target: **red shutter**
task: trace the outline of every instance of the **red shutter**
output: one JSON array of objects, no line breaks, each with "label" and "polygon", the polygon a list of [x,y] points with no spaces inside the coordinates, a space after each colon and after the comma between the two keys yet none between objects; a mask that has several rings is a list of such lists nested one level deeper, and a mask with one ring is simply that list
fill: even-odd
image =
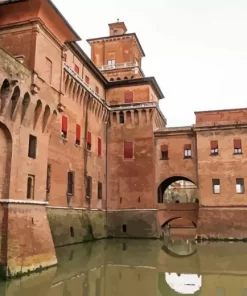
[{"label": "red shutter", "polygon": [[74,67],[74,71],[78,74],[79,74],[79,68],[75,63]]},{"label": "red shutter", "polygon": [[127,92],[126,91],[124,95],[125,103],[133,103],[133,92],[128,91]]},{"label": "red shutter", "polygon": [[91,132],[88,131],[87,136],[87,143],[90,144],[91,144]]},{"label": "red shutter", "polygon": [[62,116],[62,130],[63,132],[67,132],[67,117],[66,116]]},{"label": "red shutter", "polygon": [[88,85],[89,83],[89,77],[87,76],[85,76],[85,81]]},{"label": "red shutter", "polygon": [[80,142],[81,134],[81,128],[79,124],[76,124],[76,140]]},{"label": "red shutter", "polygon": [[234,139],[234,149],[241,149],[241,139]]},{"label": "red shutter", "polygon": [[184,150],[191,150],[191,144],[185,144],[184,146]]},{"label": "red shutter", "polygon": [[161,145],[161,151],[163,152],[167,152],[168,150],[168,145],[164,144],[165,145]]},{"label": "red shutter", "polygon": [[124,142],[124,158],[133,158],[133,142]]},{"label": "red shutter", "polygon": [[95,91],[98,95],[99,93],[99,89],[96,85],[96,89]]},{"label": "red shutter", "polygon": [[102,151],[102,147],[101,138],[98,138],[98,156],[101,156]]},{"label": "red shutter", "polygon": [[211,149],[218,149],[218,141],[211,141],[210,143]]}]

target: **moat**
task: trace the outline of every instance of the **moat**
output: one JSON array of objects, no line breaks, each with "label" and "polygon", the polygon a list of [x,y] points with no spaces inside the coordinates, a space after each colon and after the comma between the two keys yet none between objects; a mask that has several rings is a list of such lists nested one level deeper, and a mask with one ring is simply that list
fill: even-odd
[{"label": "moat", "polygon": [[192,240],[167,238],[162,241],[158,240],[115,239],[103,240],[70,246],[57,248],[58,266],[32,275],[0,283],[0,296],[109,296],[145,296],[202,295],[230,296],[235,295],[243,296],[247,294],[247,267],[246,263],[247,255],[246,249],[247,244],[242,242],[231,243],[223,242],[210,242],[196,243]]}]

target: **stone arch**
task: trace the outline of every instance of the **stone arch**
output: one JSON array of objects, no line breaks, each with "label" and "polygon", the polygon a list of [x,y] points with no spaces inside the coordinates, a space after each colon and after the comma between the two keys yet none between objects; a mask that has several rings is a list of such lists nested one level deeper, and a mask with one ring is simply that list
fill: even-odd
[{"label": "stone arch", "polygon": [[113,82],[114,80],[114,78],[110,78],[110,81]]},{"label": "stone arch", "polygon": [[188,221],[192,223],[195,228],[197,227],[197,220],[194,216],[191,210],[191,214],[189,213],[185,213],[185,215],[183,215],[182,210],[180,214],[179,211],[174,211],[174,214],[173,211],[170,211],[169,215],[166,216],[165,214],[163,217],[164,218],[160,220],[161,222],[160,224],[162,228],[164,227],[173,221],[178,220],[176,219],[181,219],[181,218]]},{"label": "stone arch", "polygon": [[42,111],[42,104],[41,100],[38,100],[35,108],[34,115],[34,128],[35,128],[39,119],[40,115]]},{"label": "stone arch", "polygon": [[112,121],[113,123],[117,123],[117,114],[118,113],[114,112],[112,114]]},{"label": "stone arch", "polygon": [[13,119],[14,119],[14,114],[17,107],[18,102],[20,97],[20,90],[19,86],[16,86],[14,89],[13,93],[11,97],[11,105],[10,118]]},{"label": "stone arch", "polygon": [[21,122],[23,122],[24,118],[30,103],[31,98],[30,97],[29,93],[27,91],[27,94],[26,92],[22,101],[21,117]]},{"label": "stone arch", "polygon": [[123,78],[126,80],[128,80],[128,77],[126,76]]},{"label": "stone arch", "polygon": [[12,149],[12,139],[11,134],[7,127],[1,121],[0,124],[0,152],[1,150],[0,157],[0,199],[5,199],[9,198],[9,193],[10,179],[11,169]]},{"label": "stone arch", "polygon": [[5,79],[2,84],[0,91],[0,116],[3,112],[7,101],[7,99],[10,93],[10,84],[8,80],[6,79]]},{"label": "stone arch", "polygon": [[45,132],[49,118],[51,113],[50,108],[48,105],[46,105],[45,110],[43,115],[42,126],[42,132]]},{"label": "stone arch", "polygon": [[119,77],[117,77],[118,82],[120,80],[122,79]]},{"label": "stone arch", "polygon": [[139,125],[137,124],[139,124],[139,114],[138,110],[134,110],[134,118],[135,124]]},{"label": "stone arch", "polygon": [[196,186],[198,185],[192,180],[184,176],[180,176],[176,175],[177,176],[173,176],[169,177],[162,181],[158,187],[157,196],[158,194],[158,203],[164,203],[164,198],[163,200],[164,194],[165,192],[172,183],[179,181],[185,181],[190,182]]},{"label": "stone arch", "polygon": [[[177,258],[181,258],[193,256],[197,251],[197,247],[195,241],[193,240],[187,241],[182,239],[178,240],[173,240],[168,237],[167,239],[164,239],[164,243],[162,247],[162,249],[165,253],[171,257]],[[182,250],[181,251],[181,246],[188,246],[189,244],[189,248],[185,248]],[[179,250],[175,247],[179,247],[180,250]]]}]

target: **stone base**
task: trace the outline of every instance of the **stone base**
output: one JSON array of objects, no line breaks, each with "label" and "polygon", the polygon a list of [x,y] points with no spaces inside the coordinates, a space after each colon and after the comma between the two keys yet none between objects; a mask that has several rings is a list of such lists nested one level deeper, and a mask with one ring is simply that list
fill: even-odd
[{"label": "stone base", "polygon": [[55,247],[60,246],[90,241],[94,239],[98,239],[107,237],[106,226],[106,211],[89,211],[81,209],[47,207],[47,213],[54,243]]},{"label": "stone base", "polygon": [[0,260],[2,277],[15,277],[29,272],[56,265],[57,263],[56,255],[48,221],[47,218],[45,204],[36,204],[35,202],[23,203],[20,201],[6,201],[0,200],[0,225],[1,229],[0,238],[0,251],[1,256]]},{"label": "stone base", "polygon": [[201,239],[224,239],[228,240],[239,239],[247,239],[247,219],[246,221],[247,213],[247,208],[231,208],[221,207],[215,208],[211,207],[199,208],[199,215],[197,227],[197,237]]},{"label": "stone base", "polygon": [[124,210],[120,211],[107,211],[107,222],[108,236],[111,237],[139,238],[159,238],[161,234],[161,229],[158,224],[157,217],[157,211],[153,210]]}]

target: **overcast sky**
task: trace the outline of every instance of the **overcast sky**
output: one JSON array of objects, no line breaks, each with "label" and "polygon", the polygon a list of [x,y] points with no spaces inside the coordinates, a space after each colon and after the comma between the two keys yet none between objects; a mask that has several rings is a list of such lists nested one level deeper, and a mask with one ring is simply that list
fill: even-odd
[{"label": "overcast sky", "polygon": [[85,40],[88,38],[108,36],[108,23],[115,22],[118,18],[126,24],[129,33],[136,32],[146,54],[143,60],[143,69],[146,76],[155,76],[166,98],[160,102],[161,109],[167,118],[169,126],[192,125],[195,119],[194,111],[246,107],[247,99],[247,0],[154,0],[150,1],[132,0],[117,1],[113,0],[71,0],[67,1],[59,0],[52,0],[81,37],[83,41],[79,44],[90,57],[90,48]]}]

